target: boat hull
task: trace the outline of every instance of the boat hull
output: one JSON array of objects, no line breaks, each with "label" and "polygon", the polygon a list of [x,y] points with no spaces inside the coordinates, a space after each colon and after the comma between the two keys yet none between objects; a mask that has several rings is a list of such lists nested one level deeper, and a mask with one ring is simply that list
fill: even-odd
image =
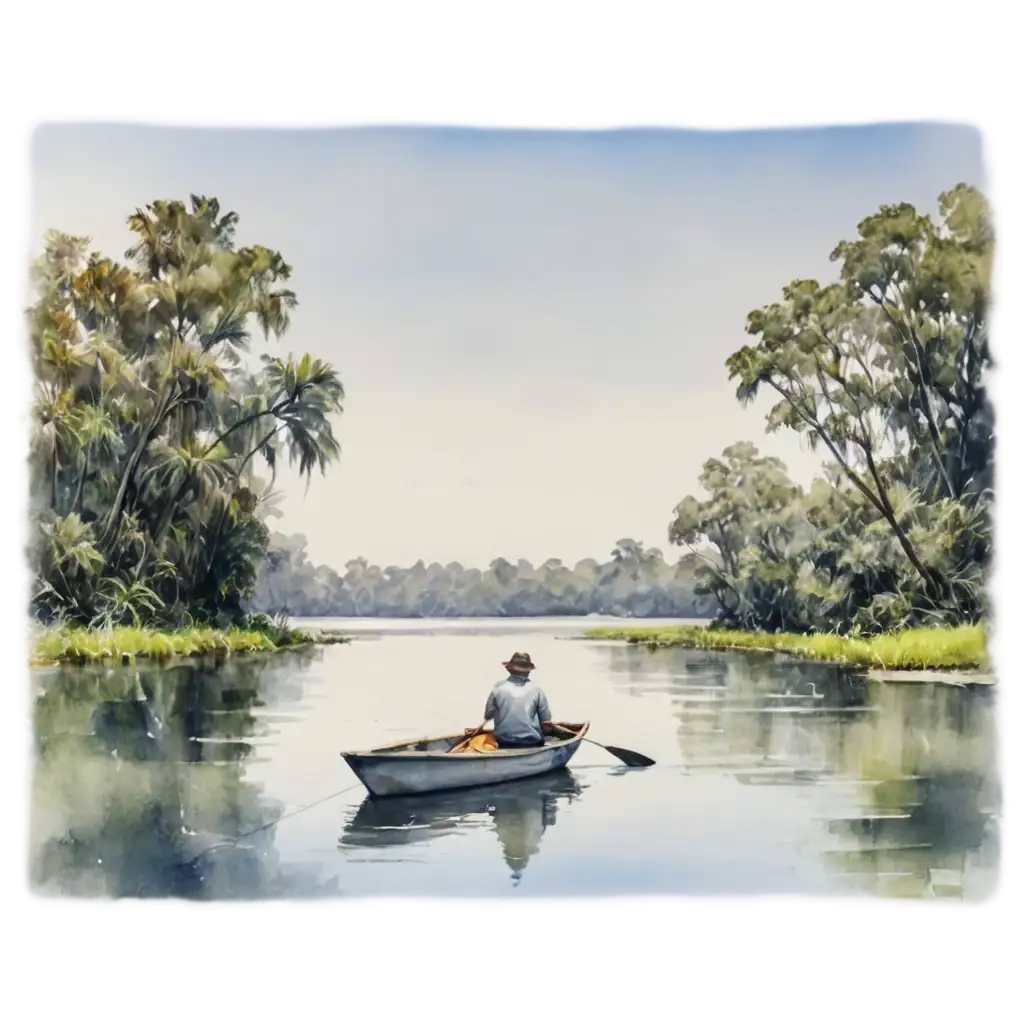
[{"label": "boat hull", "polygon": [[549,743],[542,747],[523,750],[501,749],[493,752],[449,754],[445,749],[408,749],[408,747],[441,745],[461,739],[459,735],[405,745],[406,749],[385,749],[362,752],[344,753],[343,758],[373,797],[395,796],[473,788],[542,775],[566,767],[579,748],[588,727],[584,724],[573,738]]}]

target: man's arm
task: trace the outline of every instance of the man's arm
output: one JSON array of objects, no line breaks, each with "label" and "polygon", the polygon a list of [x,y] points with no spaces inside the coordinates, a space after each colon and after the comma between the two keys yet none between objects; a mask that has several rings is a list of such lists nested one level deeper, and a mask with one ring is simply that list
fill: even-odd
[{"label": "man's arm", "polygon": [[487,699],[484,711],[484,720],[487,721],[493,720],[497,710],[497,706],[493,689]]},{"label": "man's arm", "polygon": [[550,728],[552,716],[547,698],[543,691],[538,692],[537,712],[541,727],[543,732],[551,732]]}]

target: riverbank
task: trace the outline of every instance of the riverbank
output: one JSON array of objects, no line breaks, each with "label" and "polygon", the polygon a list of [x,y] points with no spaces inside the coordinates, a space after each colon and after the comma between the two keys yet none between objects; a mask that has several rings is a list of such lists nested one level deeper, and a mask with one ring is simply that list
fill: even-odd
[{"label": "riverbank", "polygon": [[180,658],[234,654],[271,653],[316,644],[348,643],[348,637],[335,631],[304,630],[286,627],[263,629],[193,627],[175,630],[123,627],[101,630],[82,627],[53,627],[43,629],[33,636],[30,648],[30,665],[37,666],[68,663],[77,664],[110,660],[132,662],[138,659],[166,660]]},{"label": "riverbank", "polygon": [[584,634],[587,639],[622,640],[651,647],[676,647],[720,651],[758,651],[784,654],[808,660],[848,665],[854,667],[889,671],[983,670],[989,667],[986,637],[982,626],[913,629],[869,638],[857,638],[828,634],[760,634],[692,626],[665,627],[619,627],[591,629]]}]

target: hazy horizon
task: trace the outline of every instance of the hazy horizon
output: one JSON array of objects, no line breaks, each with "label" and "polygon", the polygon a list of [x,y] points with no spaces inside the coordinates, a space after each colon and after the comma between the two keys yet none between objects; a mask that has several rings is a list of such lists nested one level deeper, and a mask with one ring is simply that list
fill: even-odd
[{"label": "hazy horizon", "polygon": [[306,351],[335,363],[347,390],[346,410],[338,425],[343,458],[307,490],[288,469],[278,473],[283,517],[270,522],[275,531],[306,534],[311,560],[340,567],[353,556],[406,567],[418,560],[483,567],[495,557],[605,561],[617,538],[631,537],[675,557],[665,537],[673,505],[696,490],[702,463],[743,439],[786,461],[795,480],[806,484],[821,463],[789,434],[764,435],[764,404],[743,410],[727,380],[724,359],[746,341],[744,318],[797,276],[833,280],[830,250],[881,204],[908,201],[932,213],[939,193],[963,180],[984,187],[980,137],[970,128],[936,125],[886,125],[873,127],[715,133],[682,131],[543,132],[416,128],[281,131],[55,126],[38,131],[33,154],[32,255],[50,228],[90,237],[97,249],[120,260],[129,242],[126,215],[153,199],[211,195],[240,214],[239,241],[276,247],[292,265],[299,305],[280,351]]}]

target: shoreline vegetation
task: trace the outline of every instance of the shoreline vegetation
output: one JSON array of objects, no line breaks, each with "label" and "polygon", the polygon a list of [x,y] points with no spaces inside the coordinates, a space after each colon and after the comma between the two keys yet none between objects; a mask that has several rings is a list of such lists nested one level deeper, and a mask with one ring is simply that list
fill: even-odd
[{"label": "shoreline vegetation", "polygon": [[979,190],[962,183],[938,197],[938,221],[906,204],[884,206],[858,224],[856,240],[841,242],[830,254],[840,273],[831,285],[798,278],[783,289],[781,299],[750,312],[745,330],[753,340],[728,358],[726,366],[741,405],[769,391],[775,404],[766,417],[766,433],[789,430],[832,457],[808,489],[792,481],[782,460],[764,455],[750,442],[733,443],[703,465],[700,495],[687,495],[675,508],[668,539],[699,557],[695,593],[713,597],[719,609],[712,626],[592,628],[585,637],[701,650],[763,652],[864,670],[877,679],[955,681],[992,681],[984,624],[989,612],[987,585],[992,552],[994,413],[985,382],[991,365],[987,320],[994,235],[987,201]]},{"label": "shoreline vegetation", "polygon": [[[987,671],[991,668],[984,629],[979,625],[911,629],[861,638],[831,634],[760,633],[689,625],[667,626],[596,627],[585,631],[582,639],[620,641],[653,649],[672,647],[707,651],[781,654],[802,660],[889,672]],[[142,659],[158,661],[193,657],[274,653],[306,646],[350,643],[351,637],[339,631],[302,629],[279,623],[223,628],[198,626],[176,629],[119,626],[105,629],[70,626],[49,626],[35,632],[30,647],[31,667],[116,661],[130,663]]]},{"label": "shoreline vegetation", "polygon": [[197,626],[179,629],[166,629],[118,626],[106,629],[59,626],[43,628],[34,635],[30,647],[30,667],[41,667],[63,664],[93,663],[112,660],[130,664],[140,659],[160,661],[182,658],[280,652],[306,646],[346,643],[351,639],[342,632],[298,629],[283,625],[255,625],[223,629]]},{"label": "shoreline vegetation", "polygon": [[953,627],[915,628],[863,638],[831,634],[761,633],[693,626],[649,627],[607,627],[587,630],[584,639],[618,640],[651,648],[676,647],[699,650],[782,654],[807,661],[828,662],[849,667],[896,672],[936,671],[951,670],[982,672],[991,669],[984,629],[979,624]]},{"label": "shoreline vegetation", "polygon": [[[50,231],[30,273],[35,298],[27,313],[35,385],[30,457],[31,552],[36,575],[30,607],[34,620],[57,631],[43,646],[55,652],[107,649],[134,654],[277,648],[286,638],[274,625],[249,615],[249,600],[268,552],[276,470],[286,462],[306,481],[341,457],[333,423],[343,412],[344,387],[333,365],[308,354],[271,355],[270,344],[285,337],[298,299],[289,286],[292,270],[280,253],[262,245],[236,245],[237,213],[223,210],[216,199],[193,195],[188,202],[157,200],[125,218],[134,242],[121,263],[93,250],[89,239]],[[259,333],[268,351],[252,350]],[[117,630],[145,626],[142,634]]]},{"label": "shoreline vegetation", "polygon": [[[936,217],[905,203],[884,205],[859,223],[853,240],[840,242],[829,256],[837,271],[831,283],[793,279],[778,299],[747,314],[748,342],[725,362],[741,406],[766,397],[773,403],[765,418],[766,435],[785,431],[824,457],[820,475],[806,487],[791,478],[785,464],[744,439],[704,463],[699,493],[686,495],[674,510],[669,541],[699,556],[696,593],[711,595],[720,608],[714,618],[720,626],[815,650],[842,640],[777,640],[778,636],[927,637],[907,631],[980,624],[988,618],[994,488],[994,409],[986,386],[992,369],[988,316],[994,232],[987,200],[979,190],[962,182],[938,197]],[[911,662],[944,656],[926,641],[924,651],[905,654]],[[867,658],[862,640],[849,643],[844,656]],[[889,651],[892,640],[878,639],[879,658],[902,657]]]}]

